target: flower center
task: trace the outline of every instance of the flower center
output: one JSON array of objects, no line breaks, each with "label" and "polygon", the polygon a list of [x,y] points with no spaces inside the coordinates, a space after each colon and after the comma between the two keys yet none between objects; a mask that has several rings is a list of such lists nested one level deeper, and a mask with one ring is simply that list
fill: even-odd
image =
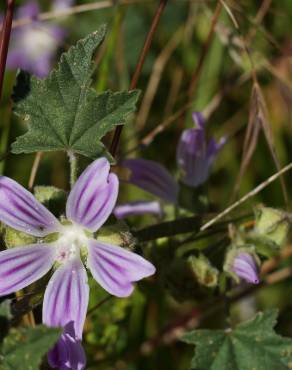
[{"label": "flower center", "polygon": [[57,252],[56,259],[58,262],[63,264],[72,259],[76,257],[80,257],[80,249],[85,246],[88,239],[83,229],[75,225],[71,225],[69,226],[64,226],[60,234],[60,236],[56,243]]}]

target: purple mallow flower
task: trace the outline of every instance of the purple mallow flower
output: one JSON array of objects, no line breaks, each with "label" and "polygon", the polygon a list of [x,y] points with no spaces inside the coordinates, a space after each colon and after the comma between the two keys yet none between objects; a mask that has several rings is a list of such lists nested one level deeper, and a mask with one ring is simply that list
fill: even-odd
[{"label": "purple mallow flower", "polygon": [[240,278],[248,282],[248,283],[257,284],[259,283],[259,271],[255,258],[250,254],[246,252],[241,252],[234,258],[232,266],[232,271]]},{"label": "purple mallow flower", "polygon": [[135,185],[148,192],[160,198],[165,201],[172,203],[176,203],[178,194],[178,186],[176,182],[167,169],[158,163],[154,161],[142,159],[126,159],[120,164],[130,170],[130,174],[128,182]]},{"label": "purple mallow flower", "polygon": [[85,353],[80,340],[76,338],[74,330],[74,326],[73,322],[66,325],[62,334],[58,341],[53,348],[49,351],[48,355],[48,359],[49,365],[53,368],[57,368],[60,370],[71,370],[69,369],[78,370],[84,370],[86,363],[86,358]]},{"label": "purple mallow flower", "polygon": [[[58,48],[64,39],[65,35],[64,29],[58,26],[47,23],[36,21],[40,11],[37,1],[29,1],[19,8],[15,15],[17,19],[29,18],[33,20],[32,23],[15,28],[12,33],[7,62],[7,67],[11,69],[15,69],[19,68],[31,73],[41,78],[47,76],[51,69],[54,57]],[[54,4],[58,4],[57,0]]]},{"label": "purple mallow flower", "polygon": [[135,201],[137,202],[132,202],[124,204],[117,205],[114,210],[113,212],[117,219],[122,219],[131,216],[149,214],[156,216],[161,217],[163,213],[161,205],[158,201]]},{"label": "purple mallow flower", "polygon": [[205,182],[209,175],[210,167],[215,159],[218,152],[225,143],[225,138],[221,138],[218,144],[212,137],[207,143],[205,128],[205,122],[202,114],[198,112],[193,112],[193,119],[196,127],[184,130],[180,138],[177,148],[177,164],[181,174],[181,181],[186,185],[193,187],[197,187]]},{"label": "purple mallow flower", "polygon": [[[75,184],[68,197],[66,208],[66,216],[67,220],[60,223],[50,211],[37,201],[31,193],[14,181],[4,176],[0,177],[0,221],[15,229],[40,238],[36,244],[13,248],[0,252],[0,296],[6,295],[26,287],[46,274],[53,266],[55,270],[45,291],[43,306],[43,321],[46,325],[54,327],[65,327],[73,321],[73,329],[67,334],[75,340],[81,340],[84,323],[88,304],[89,290],[86,271],[82,262],[83,259],[96,281],[111,294],[120,297],[125,297],[131,294],[134,287],[132,283],[154,274],[155,269],[153,265],[138,255],[118,246],[109,244],[95,239],[95,234],[105,222],[113,210],[117,198],[119,185],[117,176],[110,172],[110,164],[104,157],[95,161],[84,171]],[[69,339],[65,332],[59,343],[59,347],[67,343]],[[74,329],[75,337],[71,335]]]}]

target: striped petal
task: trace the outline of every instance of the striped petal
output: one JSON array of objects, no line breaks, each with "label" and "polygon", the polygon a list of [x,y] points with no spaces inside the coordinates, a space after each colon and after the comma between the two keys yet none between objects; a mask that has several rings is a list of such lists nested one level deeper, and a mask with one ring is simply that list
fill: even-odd
[{"label": "striped petal", "polygon": [[49,282],[45,292],[43,307],[43,323],[51,327],[65,326],[72,321],[74,322],[74,329],[77,338],[81,339],[87,310],[89,295],[89,289],[87,281],[87,274],[79,258],[70,260],[56,270]]},{"label": "striped petal", "polygon": [[17,291],[31,284],[46,274],[51,268],[53,264],[55,256],[55,251],[53,247],[43,244],[34,244],[32,245],[24,246],[10,249],[0,252],[0,295],[3,296]]},{"label": "striped petal", "polygon": [[106,158],[100,158],[92,163],[82,174],[77,181],[69,195],[66,208],[67,218],[91,231],[96,231],[103,225],[111,213],[115,205],[117,198],[119,185],[117,175],[109,173],[110,169],[110,165]]},{"label": "striped petal", "polygon": [[149,276],[153,275],[155,272],[155,267],[149,262],[140,256],[123,248],[91,239],[88,246],[88,267],[96,281],[109,293],[119,297],[125,297],[130,295],[134,288],[132,283]]},{"label": "striped petal", "polygon": [[135,185],[148,192],[168,202],[172,203],[176,203],[177,199],[178,191],[178,185],[174,179],[165,167],[154,161],[142,159],[127,159],[122,162],[122,166],[128,168],[131,172],[128,182]]},{"label": "striped petal", "polygon": [[232,269],[237,276],[246,281],[253,284],[257,284],[260,282],[259,275],[259,269],[258,267],[255,259],[251,254],[242,252],[237,255],[234,259],[233,263],[233,267]]},{"label": "striped petal", "polygon": [[162,208],[159,202],[155,201],[149,202],[151,201],[136,201],[138,202],[134,202],[123,204],[116,206],[113,212],[117,219],[122,219],[131,216],[150,214],[153,215],[160,217],[162,216],[163,212]]},{"label": "striped petal", "polygon": [[58,230],[60,225],[59,222],[52,213],[45,208],[42,204],[38,202],[32,194],[16,182],[8,177],[0,176],[0,221],[15,229],[38,237],[42,237]]}]

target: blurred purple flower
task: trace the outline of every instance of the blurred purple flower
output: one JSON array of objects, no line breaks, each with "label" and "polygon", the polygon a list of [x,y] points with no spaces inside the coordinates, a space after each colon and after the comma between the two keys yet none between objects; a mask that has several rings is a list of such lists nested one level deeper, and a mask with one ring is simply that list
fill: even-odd
[{"label": "blurred purple flower", "polygon": [[122,219],[131,216],[139,215],[150,214],[161,217],[163,213],[162,208],[159,202],[157,201],[137,201],[135,202],[134,202],[123,204],[116,206],[113,212],[117,219]]},{"label": "blurred purple flower", "polygon": [[178,186],[176,182],[167,169],[158,163],[154,161],[142,159],[127,159],[122,162],[122,165],[130,170],[130,174],[128,182],[135,185],[148,192],[160,198],[165,201],[172,203],[176,203],[178,194]]},{"label": "blurred purple flower", "polygon": [[205,120],[200,112],[193,112],[193,120],[197,127],[184,130],[180,138],[177,148],[177,164],[181,174],[181,181],[185,184],[191,187],[197,187],[205,182],[209,175],[210,167],[214,161],[219,151],[226,141],[223,137],[218,143],[212,138],[207,142],[205,131]]},{"label": "blurred purple flower", "polygon": [[253,256],[250,254],[246,252],[241,252],[234,258],[233,263],[232,269],[235,274],[240,278],[248,282],[248,283],[257,284],[259,283],[259,273],[257,264]]},{"label": "blurred purple flower", "polygon": [[49,365],[53,368],[57,368],[61,370],[81,370],[85,369],[86,363],[86,357],[80,340],[76,338],[74,330],[74,323],[70,321],[66,326],[61,336],[58,341],[53,348],[49,351],[48,355],[48,359]]},{"label": "blurred purple flower", "polygon": [[64,10],[72,6],[74,2],[74,0],[55,0],[53,6],[53,10],[56,11]]},{"label": "blurred purple flower", "polygon": [[44,206],[37,201],[31,193],[14,181],[4,176],[0,177],[0,221],[15,229],[37,237],[45,237],[51,234],[55,234],[55,241],[49,242],[45,239],[35,244],[10,249],[0,252],[0,296],[6,295],[26,287],[43,276],[54,266],[55,270],[45,291],[43,306],[43,322],[47,325],[53,327],[64,327],[72,321],[76,339],[81,339],[88,304],[89,290],[86,271],[80,257],[86,258],[86,264],[96,281],[111,294],[120,297],[130,296],[134,288],[133,283],[143,278],[154,274],[155,270],[153,265],[138,255],[118,246],[96,240],[93,235],[105,222],[113,210],[117,198],[119,185],[117,176],[110,172],[110,164],[105,158],[101,158],[91,163],[78,179],[68,197],[66,208],[66,214],[67,220],[61,224]]},{"label": "blurred purple flower", "polygon": [[15,69],[19,68],[31,73],[41,78],[47,76],[51,69],[54,57],[59,46],[65,38],[65,30],[59,26],[37,21],[37,18],[40,12],[40,9],[37,2],[32,0],[25,3],[23,6],[19,7],[16,13],[16,19],[32,19],[31,23],[13,29],[12,34],[7,61],[7,67],[11,69]]}]

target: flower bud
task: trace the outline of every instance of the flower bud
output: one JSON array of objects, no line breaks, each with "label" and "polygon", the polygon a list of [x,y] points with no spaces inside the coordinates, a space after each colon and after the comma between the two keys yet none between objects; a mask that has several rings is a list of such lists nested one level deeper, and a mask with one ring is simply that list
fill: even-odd
[{"label": "flower bud", "polygon": [[269,244],[276,249],[280,248],[285,243],[289,231],[291,226],[291,222],[287,213],[281,210],[276,209],[268,207],[261,206],[256,208],[255,212],[256,216],[255,226],[252,235],[255,237],[261,238],[262,242]]},{"label": "flower bud", "polygon": [[191,256],[188,261],[195,276],[198,282],[202,285],[210,288],[213,287],[217,286],[218,282],[218,278],[219,272],[216,268],[212,266],[210,262],[205,256],[201,254],[199,257],[197,257]]},{"label": "flower bud", "polygon": [[193,120],[196,125],[196,127],[184,130],[181,135],[177,148],[177,164],[181,173],[181,181],[186,185],[193,187],[197,187],[205,182],[209,175],[210,168],[223,144],[225,143],[225,139],[223,137],[218,143],[212,138],[207,142],[205,130],[205,122],[202,114],[198,112],[193,112]]},{"label": "flower bud", "polygon": [[224,266],[224,270],[230,274],[234,279],[235,281],[239,283],[240,279],[252,284],[257,284],[260,282],[259,275],[259,269],[260,261],[253,248],[248,246],[240,248],[231,248],[227,253],[225,262]]},{"label": "flower bud", "polygon": [[237,254],[239,255],[234,259],[233,264],[233,270],[236,275],[240,278],[248,282],[248,283],[257,284],[259,283],[259,276],[258,267],[254,259],[250,254],[242,252],[244,253]]}]

